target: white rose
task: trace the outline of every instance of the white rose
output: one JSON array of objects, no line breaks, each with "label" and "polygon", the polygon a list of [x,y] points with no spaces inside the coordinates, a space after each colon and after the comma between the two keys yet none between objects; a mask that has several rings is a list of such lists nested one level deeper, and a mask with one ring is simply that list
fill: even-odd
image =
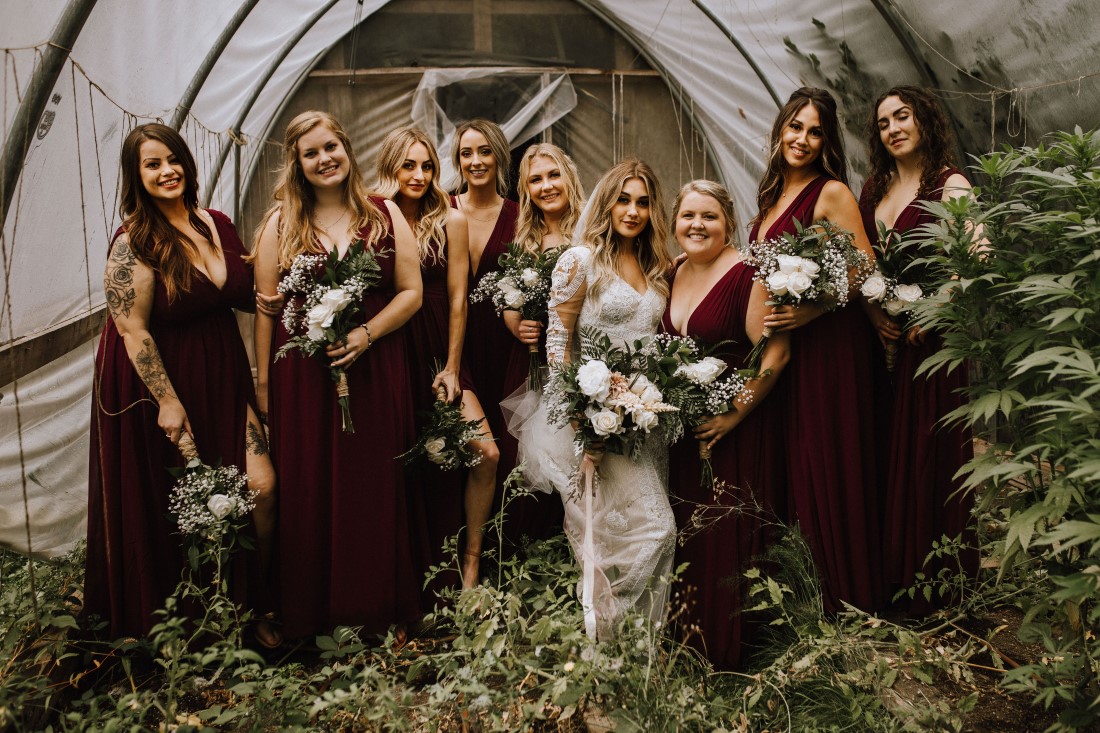
[{"label": "white rose", "polygon": [[325,293],[321,302],[330,309],[330,314],[325,325],[331,325],[331,320],[337,312],[341,311],[353,300],[343,288],[334,288]]},{"label": "white rose", "polygon": [[788,279],[787,288],[790,294],[800,299],[803,293],[812,286],[812,278],[804,272],[797,272],[790,275]]},{"label": "white rose", "polygon": [[697,381],[701,384],[708,384],[712,382],[721,374],[725,371],[727,364],[723,360],[713,357],[707,356],[694,366],[698,377]]},{"label": "white rose", "polygon": [[648,410],[637,410],[632,415],[635,425],[641,430],[648,433],[658,425],[658,417],[656,413]]},{"label": "white rose", "polygon": [[324,338],[324,330],[332,325],[335,315],[346,307],[353,299],[341,288],[335,288],[326,292],[322,297],[320,302],[309,310],[306,315],[307,337],[312,340],[320,340]]},{"label": "white rose", "polygon": [[228,516],[235,506],[235,502],[224,494],[214,494],[208,499],[207,506],[211,513],[219,520],[221,520]]},{"label": "white rose", "polygon": [[788,274],[781,271],[775,271],[768,276],[766,282],[768,288],[771,293],[777,296],[787,295],[788,290],[788,282],[789,278]]},{"label": "white rose", "polygon": [[510,278],[502,278],[498,284],[498,288],[502,294],[506,307],[510,309],[517,309],[523,305],[525,301],[523,293],[519,290],[514,281]]},{"label": "white rose", "polygon": [[812,278],[816,277],[820,271],[820,265],[812,260],[803,258],[799,270]]},{"label": "white rose", "polygon": [[586,414],[595,433],[599,436],[604,437],[622,432],[622,418],[618,413],[612,410],[595,410],[589,409]]},{"label": "white rose", "polygon": [[445,460],[443,453],[446,447],[446,441],[440,437],[436,437],[425,442],[424,449],[430,461],[437,464],[442,464]]},{"label": "white rose", "polygon": [[608,398],[610,386],[610,371],[604,362],[597,360],[590,360],[580,367],[577,374],[578,385],[583,393],[600,403]]},{"label": "white rose", "polygon": [[538,272],[531,268],[525,268],[521,274],[521,280],[524,285],[529,288],[533,287],[539,282],[539,276]]},{"label": "white rose", "polygon": [[632,380],[631,387],[631,391],[638,396],[643,403],[652,404],[659,402],[664,398],[659,389],[644,375],[639,375]]},{"label": "white rose", "polygon": [[884,303],[883,307],[890,316],[898,316],[909,308],[909,304],[899,299],[894,299]]},{"label": "white rose", "polygon": [[898,284],[895,290],[898,299],[907,303],[914,303],[922,297],[923,292],[919,285]]},{"label": "white rose", "polygon": [[777,262],[780,272],[787,274],[791,274],[798,271],[803,262],[803,258],[797,256],[781,254],[777,256]]},{"label": "white rose", "polygon": [[306,337],[312,341],[319,341],[324,339],[324,329],[322,326],[320,321],[315,322],[311,321],[307,321],[307,328]]},{"label": "white rose", "polygon": [[876,271],[865,280],[861,287],[861,293],[869,302],[877,302],[884,298],[886,290],[886,283],[882,274]]}]

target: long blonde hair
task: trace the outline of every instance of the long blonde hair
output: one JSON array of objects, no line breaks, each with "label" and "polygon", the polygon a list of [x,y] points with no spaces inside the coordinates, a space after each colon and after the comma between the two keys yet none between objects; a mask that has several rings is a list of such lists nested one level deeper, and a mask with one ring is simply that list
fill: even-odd
[{"label": "long blonde hair", "polygon": [[427,151],[433,174],[424,194],[420,199],[415,228],[419,255],[421,263],[446,261],[446,225],[451,209],[448,195],[441,186],[439,180],[440,166],[437,152],[427,134],[417,128],[403,127],[392,131],[384,139],[376,167],[376,178],[373,188],[378,195],[396,201],[400,187],[397,176],[407,157],[409,149],[416,143],[422,144]]},{"label": "long blonde hair", "polygon": [[329,113],[310,109],[294,117],[287,126],[283,143],[284,159],[273,193],[275,203],[269,210],[260,226],[261,231],[273,214],[280,213],[278,233],[278,261],[281,269],[289,270],[297,256],[304,253],[325,254],[312,219],[317,198],[301,167],[297,146],[300,138],[319,125],[327,127],[343,144],[349,163],[349,172],[343,184],[343,198],[345,207],[352,211],[355,231],[370,229],[366,243],[369,248],[389,233],[389,219],[370,199],[361,178],[361,173],[349,138],[340,123]]},{"label": "long blonde hair", "polygon": [[461,172],[461,139],[465,132],[472,130],[479,132],[486,140],[492,152],[496,166],[496,190],[501,197],[506,198],[508,193],[511,159],[510,149],[506,136],[497,124],[487,119],[477,118],[463,123],[457,127],[452,140],[451,150],[452,162],[459,179],[454,192],[458,195],[467,189],[467,182]]},{"label": "long blonde hair", "polygon": [[584,204],[583,191],[575,163],[561,148],[550,143],[536,143],[526,149],[519,164],[517,186],[519,209],[514,240],[528,252],[537,255],[541,250],[542,242],[548,230],[542,210],[533,203],[527,181],[534,158],[545,157],[553,161],[560,171],[564,197],[567,201],[568,207],[560,222],[560,228],[563,239],[567,242],[571,239]]},{"label": "long blonde hair", "polygon": [[592,249],[588,280],[588,294],[595,295],[609,282],[615,271],[615,260],[622,242],[612,227],[611,211],[627,181],[638,177],[645,185],[650,199],[648,224],[636,238],[637,257],[648,286],[664,296],[668,296],[667,274],[672,262],[667,246],[668,227],[661,188],[653,170],[649,165],[637,158],[627,158],[613,166],[598,182],[591,196],[590,213],[582,238],[584,243]]},{"label": "long blonde hair", "polygon": [[683,185],[677,195],[672,208],[672,228],[675,232],[675,222],[678,217],[683,200],[689,193],[695,193],[713,198],[719,206],[720,211],[725,219],[726,231],[724,246],[728,247],[733,245],[736,220],[734,205],[731,197],[726,188],[719,183],[704,179],[695,179]]}]

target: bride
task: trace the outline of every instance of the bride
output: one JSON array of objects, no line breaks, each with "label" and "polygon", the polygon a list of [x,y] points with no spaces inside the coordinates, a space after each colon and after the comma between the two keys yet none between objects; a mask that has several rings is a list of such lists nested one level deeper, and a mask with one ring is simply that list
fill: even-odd
[{"label": "bride", "polygon": [[[571,427],[565,427],[548,436],[544,409],[540,409],[517,430],[531,483],[547,490],[545,483],[560,491],[565,505],[565,532],[582,567],[581,594],[587,635],[601,639],[613,637],[616,626],[626,613],[636,612],[657,625],[663,623],[668,595],[668,577],[672,571],[676,529],[667,494],[667,449],[654,433],[636,461],[618,454],[584,455],[578,468]],[[667,226],[659,184],[651,168],[639,159],[626,159],[606,172],[593,192],[581,244],[563,252],[553,273],[547,333],[547,357],[552,369],[570,361],[579,352],[576,335],[581,328],[594,328],[608,335],[615,344],[624,345],[655,334],[666,303],[668,288],[665,277],[671,262],[666,248]],[[599,482],[591,497],[570,498],[569,478],[584,467],[586,461],[598,466]]]}]

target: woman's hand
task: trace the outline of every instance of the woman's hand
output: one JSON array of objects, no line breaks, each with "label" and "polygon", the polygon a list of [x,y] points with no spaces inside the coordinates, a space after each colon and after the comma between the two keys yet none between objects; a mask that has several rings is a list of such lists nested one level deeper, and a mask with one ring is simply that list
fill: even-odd
[{"label": "woman's hand", "polygon": [[895,341],[903,335],[901,329],[895,321],[876,303],[866,303],[864,309],[877,332],[884,347],[888,341]]},{"label": "woman's hand", "polygon": [[351,366],[358,357],[369,348],[370,342],[366,329],[361,326],[352,330],[345,339],[326,348],[326,355],[333,360],[331,366],[346,369]]},{"label": "woman's hand", "polygon": [[432,384],[432,390],[433,394],[438,394],[439,388],[443,387],[446,391],[445,401],[451,404],[461,397],[462,393],[457,374],[449,368],[446,368],[437,374]]},{"label": "woman's hand", "polygon": [[913,325],[908,330],[906,334],[906,339],[909,344],[913,346],[923,345],[927,337],[927,331],[923,330],[919,325]]},{"label": "woman's hand", "polygon": [[275,317],[279,316],[285,303],[285,295],[281,293],[269,296],[257,291],[255,298],[258,312],[271,317]]},{"label": "woman's hand", "polygon": [[773,306],[769,315],[765,316],[763,323],[765,328],[769,328],[775,332],[792,330],[806,325],[819,316],[824,312],[819,306],[811,304],[793,305]]},{"label": "woman's hand", "polygon": [[180,439],[184,432],[194,435],[182,403],[178,399],[165,397],[160,403],[157,422],[159,427],[164,431],[166,436],[174,445],[178,445]]},{"label": "woman's hand", "polygon": [[717,442],[735,428],[743,418],[743,414],[735,410],[711,417],[694,428],[694,436],[697,440],[705,441],[708,449],[713,447]]},{"label": "woman's hand", "polygon": [[526,345],[538,345],[543,326],[540,322],[532,320],[520,320],[514,334],[520,342]]}]

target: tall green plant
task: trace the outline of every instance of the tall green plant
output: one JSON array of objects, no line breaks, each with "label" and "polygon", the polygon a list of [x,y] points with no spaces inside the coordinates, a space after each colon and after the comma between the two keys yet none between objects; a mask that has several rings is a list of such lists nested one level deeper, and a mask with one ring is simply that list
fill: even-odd
[{"label": "tall green plant", "polygon": [[943,334],[945,347],[921,366],[924,371],[972,368],[977,376],[968,387],[969,402],[949,417],[987,430],[992,447],[965,467],[967,490],[983,489],[983,508],[1003,517],[1005,532],[999,548],[1002,569],[1026,559],[1045,582],[1045,591],[1031,599],[1019,636],[1042,645],[1046,653],[1039,662],[1008,672],[1004,686],[1014,691],[1030,691],[1045,707],[1056,705],[1062,711],[1051,731],[1073,731],[1100,721],[1100,375],[1100,131],[1057,134],[1041,147],[1009,149],[979,158],[976,169],[988,182],[975,197],[928,205],[940,219],[922,232],[930,253],[924,262],[954,276],[938,295],[920,307],[920,323]]}]

